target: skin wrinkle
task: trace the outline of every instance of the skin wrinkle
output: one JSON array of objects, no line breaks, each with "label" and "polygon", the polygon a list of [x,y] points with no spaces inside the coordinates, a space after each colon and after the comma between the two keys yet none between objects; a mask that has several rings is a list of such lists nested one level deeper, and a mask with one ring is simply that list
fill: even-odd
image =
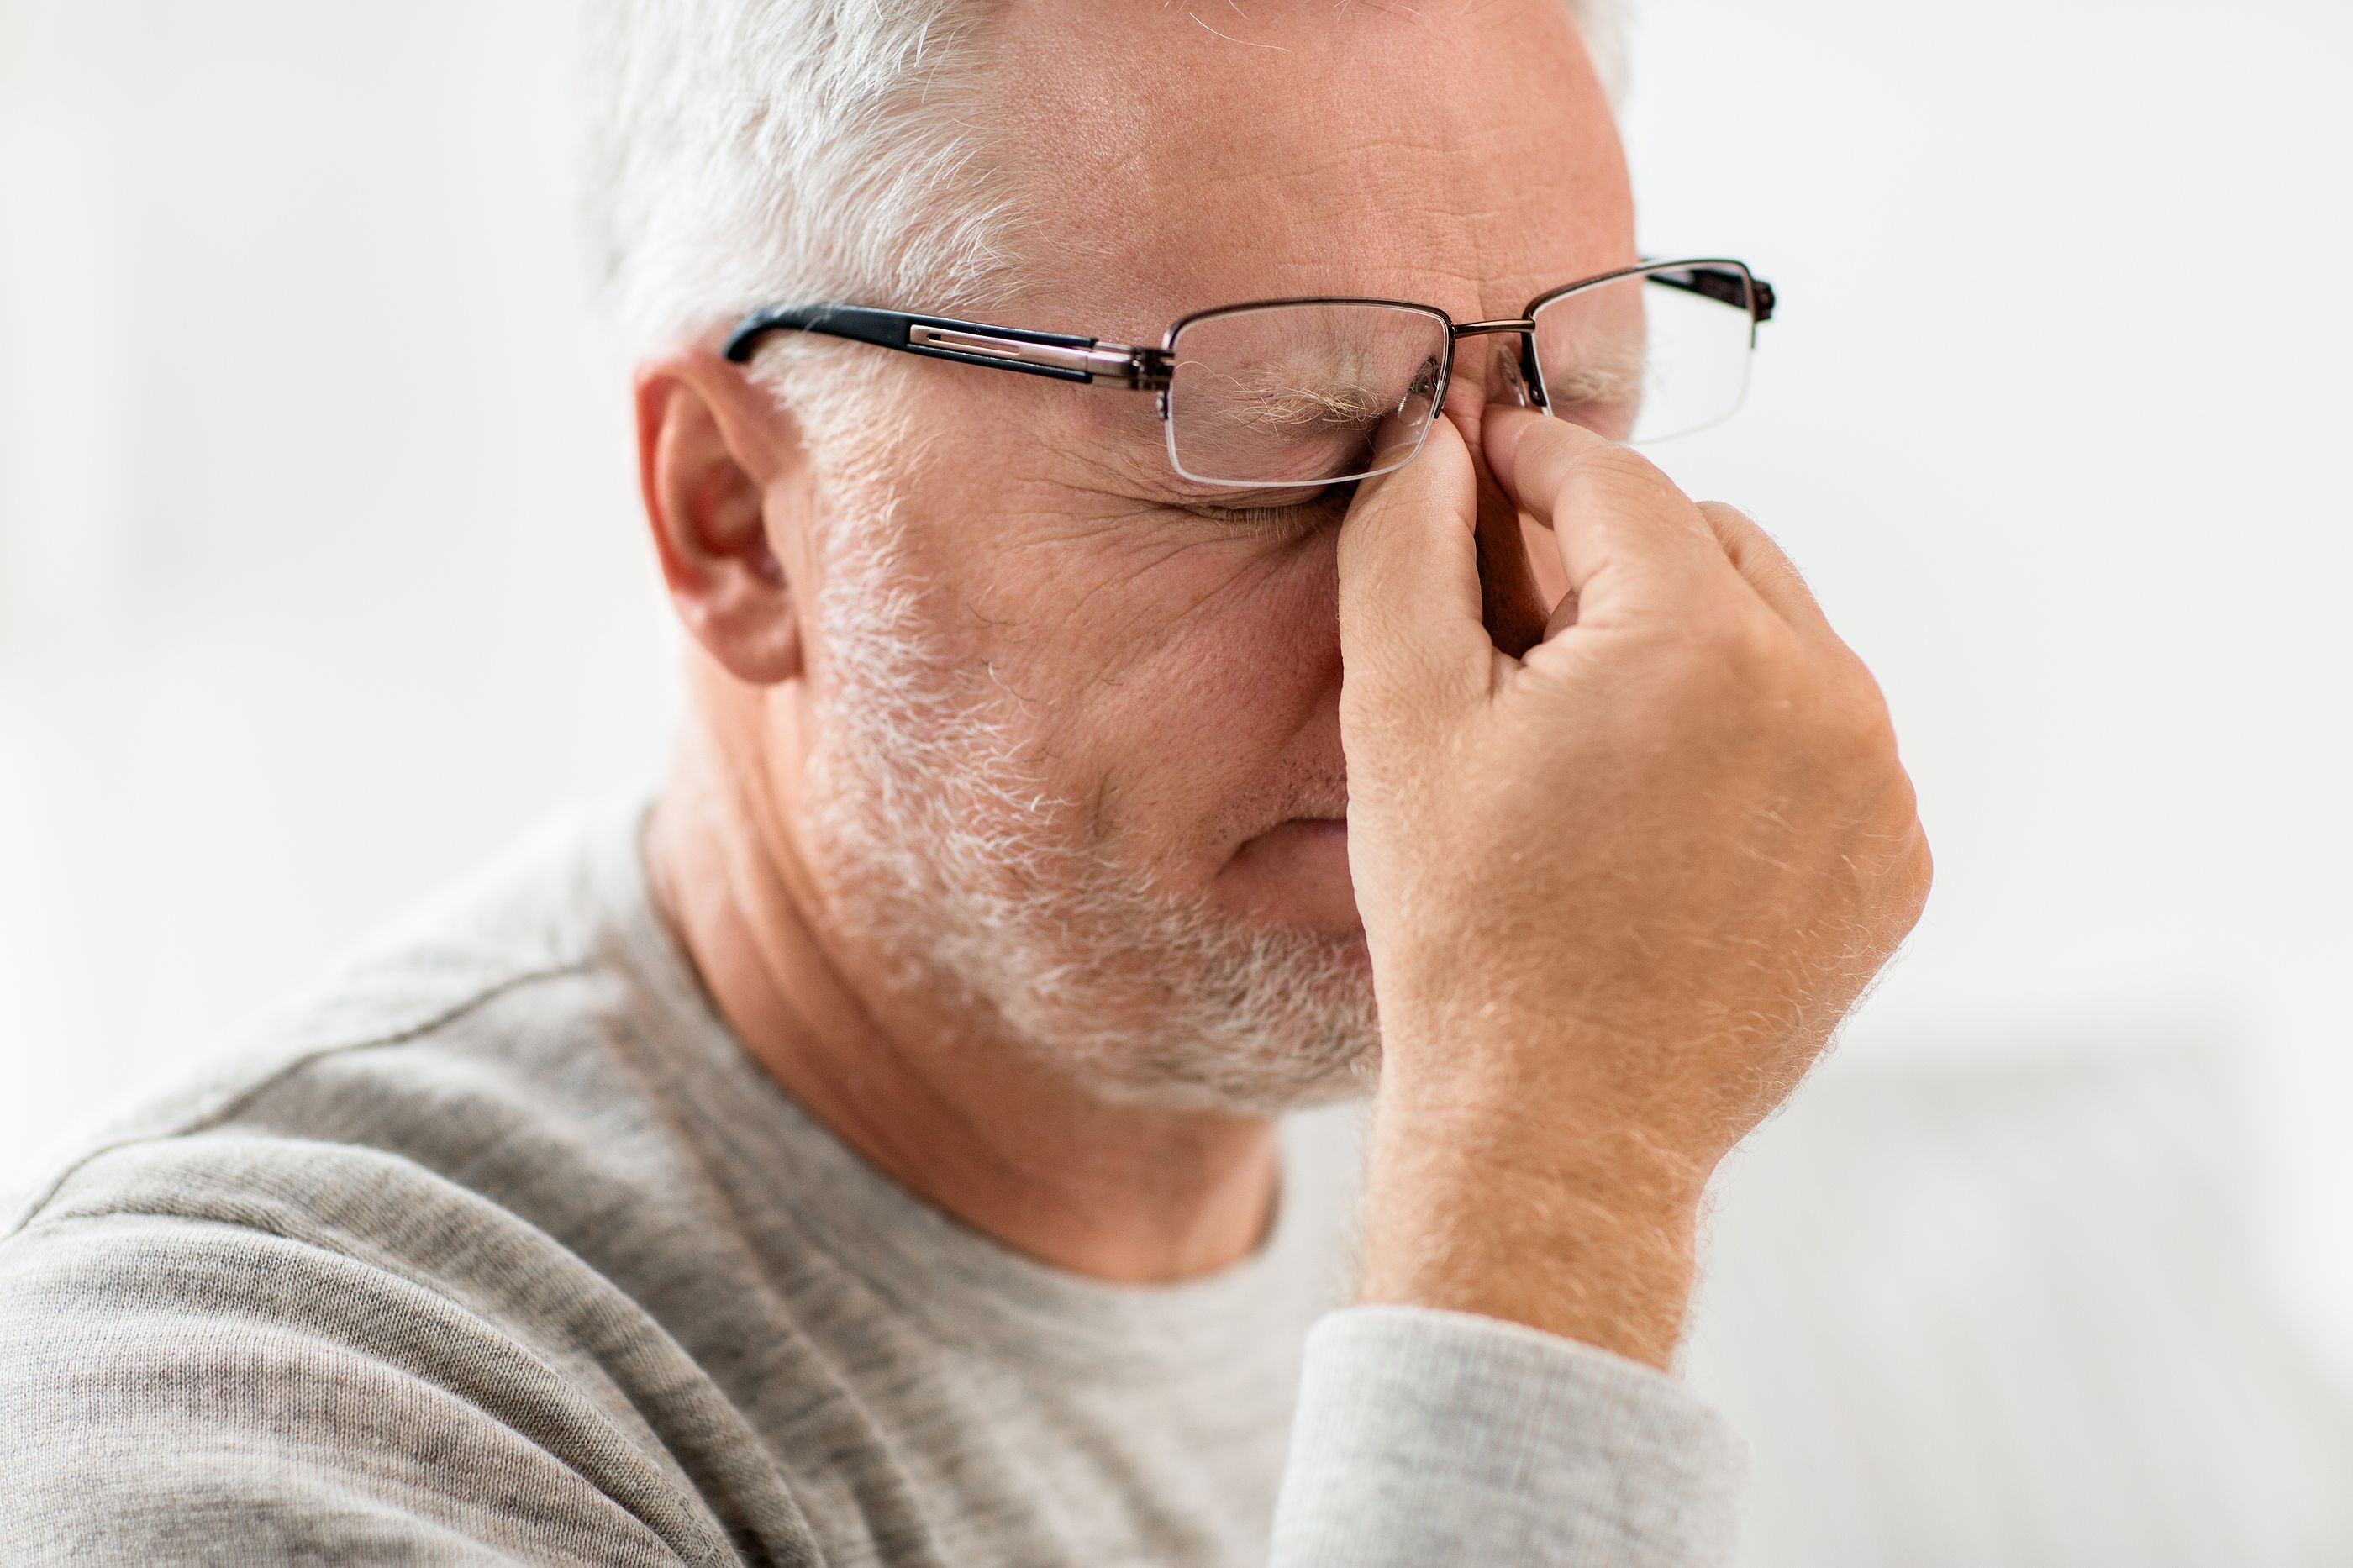
[{"label": "skin wrinkle", "polygon": [[[1039,493],[1040,516],[1050,517],[1071,510],[1073,498],[1090,499],[1111,509],[1071,523],[1069,533],[1058,533],[1029,526],[1003,542],[1006,550],[1018,551],[1072,542],[1102,542],[1107,533],[1118,543],[1137,531],[1126,526],[1133,519],[1155,517],[1166,509],[1166,494],[1174,478],[1167,469],[1166,450],[1155,436],[1146,451],[1135,451],[1113,431],[1108,439],[1102,429],[1073,428],[1077,421],[1055,421],[1036,431],[1031,439],[1039,453],[1064,466],[1021,477],[1022,483]],[[1104,402],[1138,395],[1115,391],[1092,395]],[[1135,492],[1155,490],[1164,492],[1160,498]]]},{"label": "skin wrinkle", "polygon": [[[1362,170],[1324,146],[1293,147],[1289,167],[1280,167],[1280,160],[1268,160],[1241,172],[1225,171],[1218,209],[1245,209],[1261,219],[1312,205],[1320,186],[1330,186],[1332,174],[1345,175],[1365,212],[1380,212],[1390,232],[1401,237],[1392,249],[1430,258],[1445,255],[1451,216],[1436,212],[1424,216],[1419,200],[1431,180],[1409,175],[1395,150],[1377,160],[1373,184],[1365,184]],[[1256,294],[1396,294],[1396,289],[1367,289],[1341,282],[1327,289],[1327,280],[1288,280],[1279,274]],[[1135,198],[1142,208],[1156,203],[1198,203],[1198,191],[1155,187],[1149,178]],[[1230,303],[1238,295],[1180,289],[1171,290],[1183,310]],[[1269,236],[1268,262],[1282,269],[1285,248],[1303,254],[1321,254],[1315,244],[1295,245],[1287,236]],[[1411,148],[1423,161],[1446,158],[1442,142]],[[1399,138],[1368,137],[1376,148],[1403,148]],[[1125,269],[1108,258],[1111,277]],[[1167,172],[1145,169],[1164,181]]]},{"label": "skin wrinkle", "polygon": [[[1122,650],[1125,657],[1118,663],[1108,663],[1097,668],[1096,684],[1121,684],[1109,679],[1113,672],[1124,676],[1130,667],[1148,661],[1153,656],[1164,650],[1183,630],[1187,615],[1200,607],[1198,604],[1173,618],[1170,624],[1154,639]],[[1106,580],[1092,584],[1072,606],[1069,615],[1057,619],[1060,625],[1077,624],[1084,620],[1080,612],[1097,593],[1109,589],[1128,589],[1135,585],[1133,580],[1113,583]],[[1040,702],[1029,702],[1026,705],[1041,711],[1050,705]],[[1042,628],[1046,623],[1042,620],[1030,624]]]},{"label": "skin wrinkle", "polygon": [[1198,25],[1216,37],[1226,41],[1249,47],[1272,49],[1282,52],[1290,52],[1280,46],[1255,43],[1248,40],[1235,38],[1212,26],[1197,14],[1188,12],[1187,16]]},{"label": "skin wrinkle", "polygon": [[[1025,626],[1082,624],[1085,607],[1101,593],[1114,589],[1124,592],[1148,590],[1153,580],[1199,552],[1229,551],[1246,542],[1232,538],[1229,531],[1205,524],[1207,531],[1169,542],[1150,558],[1129,564],[1124,561],[1116,572],[1097,576],[1071,601],[1059,599],[1060,584],[1050,582],[1040,596],[1055,607],[1028,621],[1007,620],[1001,624]],[[1254,570],[1271,572],[1283,563],[1253,550],[1238,559],[1228,574],[1186,601],[1166,616],[1163,638],[1180,632],[1187,621],[1224,593],[1242,587],[1244,575]],[[1013,552],[1061,544],[1077,536],[1048,533],[1012,543]],[[1138,660],[1155,651],[1158,644],[1144,643],[1124,651]],[[1139,502],[1136,516],[1165,516],[1165,509]],[[1091,529],[1082,536],[1092,542],[1097,536]],[[1122,543],[1123,557],[1134,548]]]},{"label": "skin wrinkle", "polygon": [[[1166,453],[1159,440],[1157,421],[1146,422],[1150,395],[1116,389],[1089,389],[1085,399],[1070,417],[1047,424],[1035,434],[1040,453],[1071,468],[1108,468],[1116,469],[1122,478],[1141,483],[1162,477],[1166,471]],[[1133,419],[1119,416],[1123,406],[1136,410]],[[1131,431],[1141,439],[1120,439]]]},{"label": "skin wrinkle", "polygon": [[[1124,579],[1100,579],[1088,586],[1078,597],[1066,618],[1073,622],[1082,622],[1085,617],[1085,611],[1090,603],[1094,603],[1094,595],[1109,589],[1115,591],[1134,586],[1152,574],[1147,566],[1145,570],[1139,570],[1134,576]],[[1156,650],[1161,645],[1145,645],[1134,651],[1134,659],[1142,659]],[[1173,617],[1172,631],[1182,624],[1186,618],[1186,611]],[[1099,676],[1109,668],[1120,668],[1120,667],[1102,667]],[[1167,561],[1168,555],[1163,555],[1163,561]],[[1182,551],[1172,551],[1173,555]]]}]

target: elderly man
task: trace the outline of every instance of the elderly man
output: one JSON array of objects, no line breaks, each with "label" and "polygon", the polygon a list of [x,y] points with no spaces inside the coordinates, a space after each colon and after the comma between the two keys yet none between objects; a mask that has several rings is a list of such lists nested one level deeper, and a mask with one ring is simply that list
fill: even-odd
[{"label": "elderly man", "polygon": [[[561,832],[270,1021],[248,1064],[121,1127],[33,1194],[0,1243],[0,1554],[12,1563],[331,1561],[816,1564],[1668,1563],[1729,1556],[1741,1445],[1669,1372],[1693,1279],[1696,1213],[1718,1159],[1788,1091],[1919,911],[1928,859],[1876,689],[1774,546],[1736,510],[1694,502],[1620,440],[1726,413],[1771,295],[1736,261],[1638,265],[1626,175],[1594,54],[1561,0],[1183,8],[1053,0],[608,0],[597,16],[595,190],[616,331],[631,358],[645,516],[691,650],[691,733],[659,798]],[[1369,1091],[1374,1100],[1351,1260],[1313,1143],[1277,1131],[1282,1112]]]}]

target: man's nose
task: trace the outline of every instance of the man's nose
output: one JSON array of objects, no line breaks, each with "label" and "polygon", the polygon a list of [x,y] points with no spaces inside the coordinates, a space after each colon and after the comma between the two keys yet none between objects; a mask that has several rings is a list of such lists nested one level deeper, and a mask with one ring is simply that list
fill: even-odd
[{"label": "man's nose", "polygon": [[1522,372],[1523,339],[1515,333],[1500,332],[1461,339],[1456,344],[1453,369],[1442,411],[1461,430],[1484,476],[1485,468],[1480,442],[1483,410],[1491,402],[1526,406],[1531,401]]}]

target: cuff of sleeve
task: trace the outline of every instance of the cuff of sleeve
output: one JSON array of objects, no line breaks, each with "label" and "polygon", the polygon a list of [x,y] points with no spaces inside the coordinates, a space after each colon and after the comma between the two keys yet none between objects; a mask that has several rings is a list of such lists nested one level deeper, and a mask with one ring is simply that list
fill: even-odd
[{"label": "cuff of sleeve", "polygon": [[1558,1568],[1643,1568],[1732,1563],[1736,1544],[1737,1506],[1751,1460],[1746,1443],[1724,1418],[1670,1375],[1611,1352],[1511,1322],[1456,1311],[1406,1306],[1365,1306],[1330,1313],[1311,1331],[1274,1531],[1275,1568],[1405,1568],[1452,1563]]}]

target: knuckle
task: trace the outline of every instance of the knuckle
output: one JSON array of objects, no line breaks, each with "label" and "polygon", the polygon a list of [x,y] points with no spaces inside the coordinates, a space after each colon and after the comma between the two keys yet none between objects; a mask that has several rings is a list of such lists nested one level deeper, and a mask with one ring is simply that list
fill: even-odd
[{"label": "knuckle", "polygon": [[1889,934],[1890,947],[1915,927],[1925,912],[1933,882],[1933,860],[1926,836],[1915,817],[1902,817],[1894,826],[1871,836],[1862,853],[1850,858],[1868,869],[1862,891],[1873,917]]},{"label": "knuckle", "polygon": [[1901,773],[1895,763],[1896,747],[1892,717],[1877,686],[1866,679],[1859,688],[1841,682],[1830,705],[1835,739],[1841,752],[1858,763],[1881,763]]},{"label": "knuckle", "polygon": [[1912,838],[1912,852],[1907,868],[1907,879],[1912,891],[1909,915],[1915,921],[1924,910],[1934,884],[1935,868],[1933,852],[1927,836],[1915,820]]},{"label": "knuckle", "polygon": [[1761,531],[1753,518],[1733,504],[1717,500],[1707,500],[1695,502],[1698,510],[1708,520],[1721,530],[1739,533]]},{"label": "knuckle", "polygon": [[1584,494],[1589,500],[1642,513],[1671,504],[1678,493],[1662,472],[1639,454],[1624,447],[1606,446],[1588,450],[1577,462],[1571,476],[1581,482]]},{"label": "knuckle", "polygon": [[1866,735],[1864,754],[1849,760],[1852,829],[1863,848],[1862,861],[1873,868],[1876,903],[1892,924],[1908,931],[1924,911],[1933,881],[1934,861],[1919,811],[1916,785],[1896,758],[1892,728],[1883,720]]},{"label": "knuckle", "polygon": [[1541,474],[1556,507],[1582,504],[1637,504],[1659,493],[1664,476],[1631,448],[1596,439],[1581,430],[1572,437],[1569,426],[1558,432],[1541,455]]},{"label": "knuckle", "polygon": [[1899,790],[1905,820],[1913,812],[1910,781],[1901,766],[1892,715],[1877,684],[1857,660],[1826,658],[1786,623],[1767,612],[1741,610],[1715,617],[1690,640],[1682,681],[1686,690],[1715,692],[1732,733],[1825,782],[1850,802]]},{"label": "knuckle", "polygon": [[1694,642],[1704,668],[1713,679],[1753,692],[1757,697],[1787,707],[1800,695],[1804,683],[1803,663],[1784,627],[1771,616],[1736,605],[1727,613],[1710,617]]},{"label": "knuckle", "polygon": [[1842,760],[1860,767],[1880,763],[1895,769],[1896,746],[1892,717],[1881,688],[1860,660],[1843,653],[1826,659],[1817,657],[1811,667],[1816,691],[1815,709],[1822,742]]}]

